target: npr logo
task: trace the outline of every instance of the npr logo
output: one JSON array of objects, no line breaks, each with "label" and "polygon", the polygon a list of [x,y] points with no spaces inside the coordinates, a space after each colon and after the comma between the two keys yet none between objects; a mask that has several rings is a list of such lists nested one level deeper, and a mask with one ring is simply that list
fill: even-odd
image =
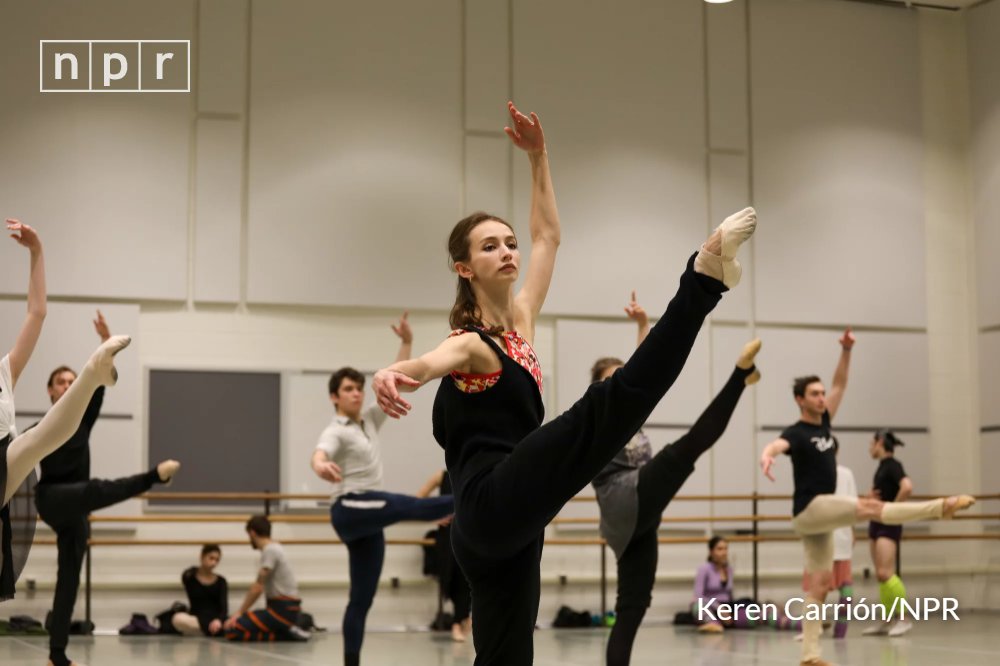
[{"label": "npr logo", "polygon": [[190,40],[131,40],[40,40],[39,47],[40,69],[40,92],[190,92]]}]

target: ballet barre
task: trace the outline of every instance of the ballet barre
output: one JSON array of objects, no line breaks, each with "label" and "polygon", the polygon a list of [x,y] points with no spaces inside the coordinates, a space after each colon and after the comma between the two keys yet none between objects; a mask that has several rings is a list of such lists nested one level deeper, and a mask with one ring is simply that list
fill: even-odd
[{"label": "ballet barre", "polygon": [[[760,523],[791,522],[790,514],[759,514],[760,502],[791,501],[791,495],[752,494],[741,495],[678,495],[672,501],[735,501],[751,503],[751,513],[661,518],[661,525],[700,523],[735,522],[748,523],[750,527],[726,538],[732,543],[752,543],[752,581],[754,598],[759,597],[759,544],[771,542],[797,542],[800,538],[793,534],[760,534]],[[328,495],[249,492],[204,493],[182,492],[170,493],[161,492],[141,494],[140,499],[175,501],[201,501],[206,502],[247,501],[262,502],[265,515],[274,523],[299,524],[329,524],[329,519],[326,515],[274,513],[275,505],[288,500],[329,501]],[[92,524],[152,523],[246,523],[251,513],[235,513],[213,514],[147,514],[127,516],[89,516]],[[86,619],[91,619],[92,577],[92,548],[129,546],[180,547],[202,546],[204,540],[103,538],[88,539],[85,585]],[[600,548],[601,565],[600,582],[602,615],[607,611],[607,543],[602,537],[551,537],[544,540],[546,546],[580,546]],[[982,540],[1000,540],[1000,531],[969,534],[904,534],[903,539],[909,541]],[[282,539],[283,544],[293,546],[334,546],[343,544],[341,540],[332,537],[314,539],[302,538]],[[704,544],[704,536],[660,536],[657,541],[662,545]],[[592,525],[596,528],[600,521],[597,517],[557,517],[550,522],[555,525]],[[433,546],[436,542],[431,539],[385,539],[388,546]],[[1000,513],[958,515],[953,520],[1000,520]],[[247,539],[215,539],[219,545],[246,545]],[[980,502],[1000,500],[1000,493],[976,496]],[[595,496],[578,496],[570,501],[596,503]],[[55,545],[55,539],[36,539],[37,545]],[[859,542],[868,539],[866,531],[854,534]],[[917,495],[911,499],[933,499],[941,495]]]}]

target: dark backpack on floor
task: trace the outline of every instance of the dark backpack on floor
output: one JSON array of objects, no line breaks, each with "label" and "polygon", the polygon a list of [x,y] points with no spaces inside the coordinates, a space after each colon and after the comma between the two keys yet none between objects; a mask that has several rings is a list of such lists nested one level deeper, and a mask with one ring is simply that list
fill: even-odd
[{"label": "dark backpack on floor", "polygon": [[119,635],[152,635],[160,633],[156,628],[150,624],[146,615],[139,613],[133,613],[128,624],[119,629]]},{"label": "dark backpack on floor", "polygon": [[574,628],[589,627],[593,624],[590,611],[575,611],[567,606],[562,606],[558,611],[555,619],[553,622],[553,627],[560,628]]}]

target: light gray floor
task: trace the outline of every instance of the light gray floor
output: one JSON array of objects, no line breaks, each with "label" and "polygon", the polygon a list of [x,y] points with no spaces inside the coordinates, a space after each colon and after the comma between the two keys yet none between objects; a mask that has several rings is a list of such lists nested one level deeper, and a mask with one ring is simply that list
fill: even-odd
[{"label": "light gray floor", "polygon": [[[100,636],[93,638],[73,638],[70,655],[88,666],[211,666],[282,666],[307,665],[340,666],[342,643],[338,633],[317,636],[307,644],[240,645],[205,639]],[[844,642],[823,638],[824,658],[841,666],[995,666],[1000,663],[1000,613],[965,613],[959,622],[930,621],[919,624],[908,636],[900,638],[862,637],[860,633],[865,624],[857,622]],[[689,628],[655,625],[640,629],[632,661],[633,666],[662,666],[685,663],[700,666],[739,666],[798,663],[798,644],[792,642],[792,633],[767,630],[730,631],[722,635],[699,635]],[[472,645],[452,643],[447,635],[413,632],[409,633],[370,633],[366,639],[362,662],[368,666],[468,666],[473,663]],[[602,666],[607,630],[545,630],[535,633],[536,666]],[[0,637],[0,664],[7,666],[36,666],[46,664],[46,638]]]}]

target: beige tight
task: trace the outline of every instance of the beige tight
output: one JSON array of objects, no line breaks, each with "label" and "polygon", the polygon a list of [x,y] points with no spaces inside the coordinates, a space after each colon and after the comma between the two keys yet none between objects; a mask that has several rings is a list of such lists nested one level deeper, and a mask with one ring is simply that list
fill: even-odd
[{"label": "beige tight", "polygon": [[[894,502],[884,503],[878,500],[825,494],[814,497],[803,511],[793,518],[792,523],[794,531],[801,536],[805,555],[805,567],[810,576],[810,589],[805,604],[823,604],[827,587],[823,580],[833,568],[833,530],[865,520],[876,520],[885,524],[899,524],[916,520],[942,518],[945,500],[939,499],[923,502]],[[802,663],[820,659],[819,639],[822,631],[822,620],[803,619]]]},{"label": "beige tight", "polygon": [[113,356],[131,342],[129,336],[113,336],[101,345],[88,360],[80,374],[65,393],[52,407],[35,427],[16,437],[7,448],[7,477],[3,500],[3,504],[7,503],[30,472],[40,461],[70,439],[77,429],[95,390],[101,385],[113,385],[118,377],[113,365]]}]

